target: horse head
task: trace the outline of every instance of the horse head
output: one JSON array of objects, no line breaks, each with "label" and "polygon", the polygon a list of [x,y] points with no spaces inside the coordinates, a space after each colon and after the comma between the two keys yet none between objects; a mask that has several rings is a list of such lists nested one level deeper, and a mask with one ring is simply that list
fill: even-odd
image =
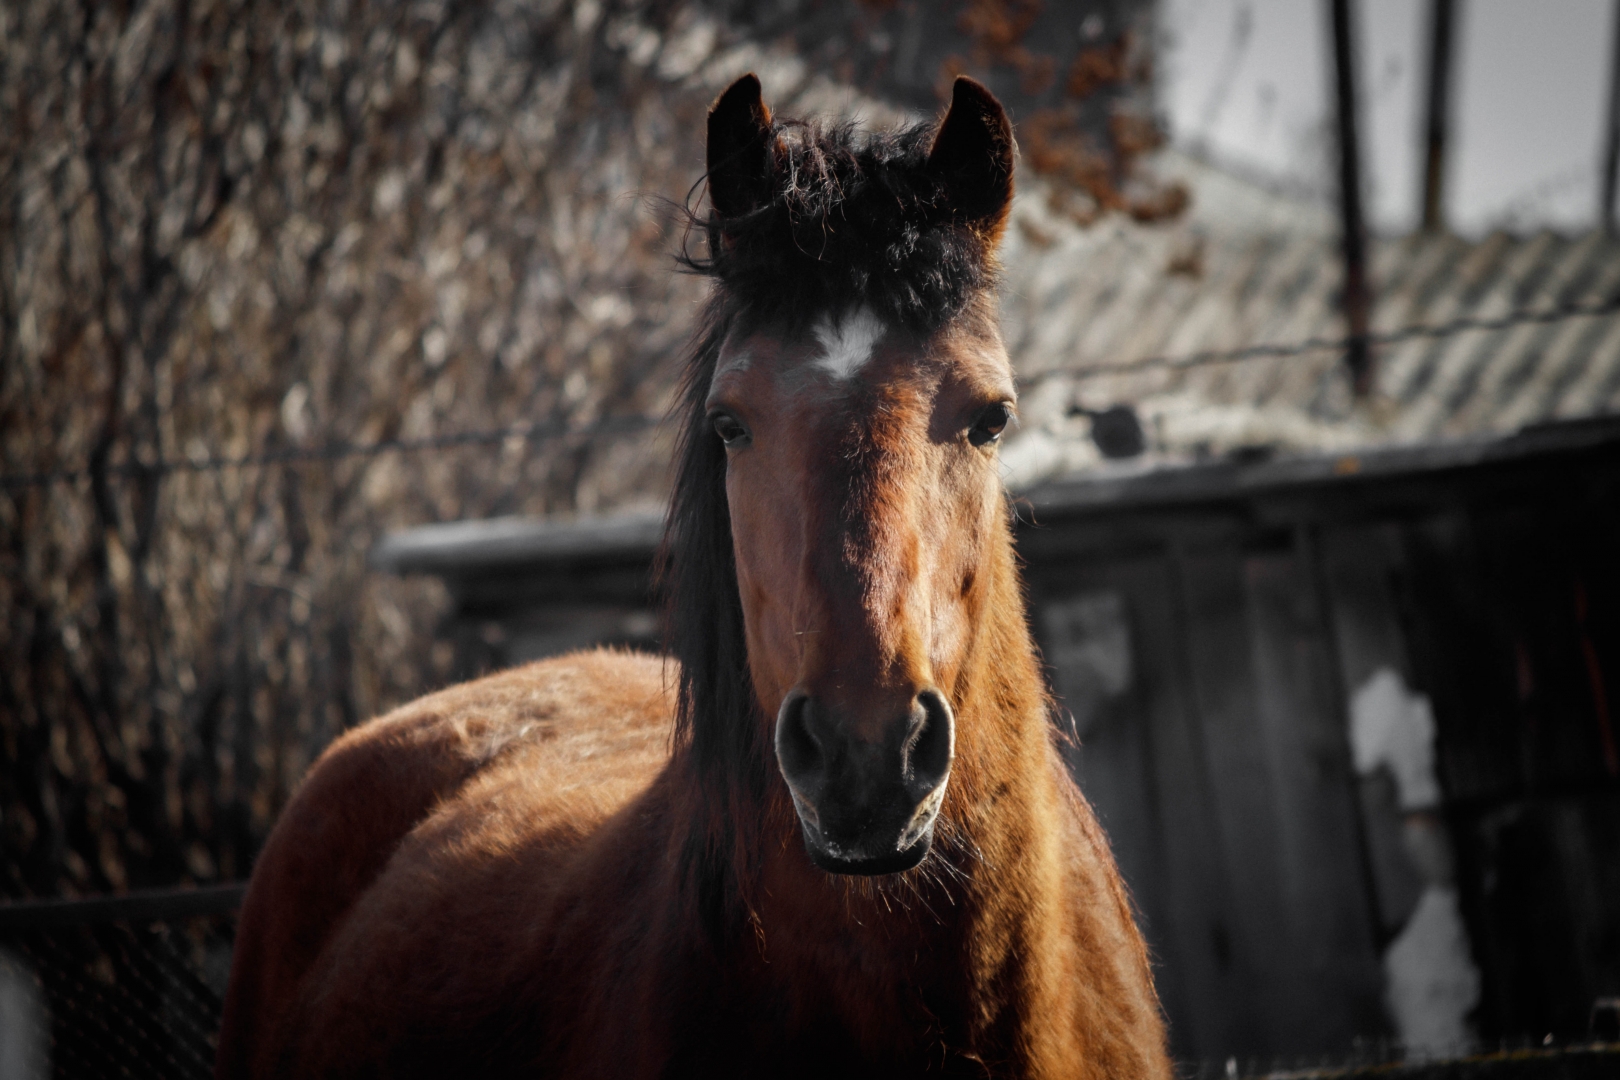
[{"label": "horse head", "polygon": [[1007,116],[985,87],[961,78],[942,122],[882,136],[774,120],[751,74],[720,95],[708,117],[709,263],[727,301],[692,401],[701,396],[702,438],[723,458],[723,494],[757,724],[765,724],[811,859],[825,871],[881,875],[909,869],[927,856],[957,750],[959,696],[990,608],[999,600],[984,570],[1008,534],[995,447],[1015,408],[1013,373],[995,323],[994,254],[1011,200],[1014,145]]},{"label": "horse head", "polygon": [[[256,864],[240,927],[220,1053],[219,1075],[438,1075],[468,1068],[510,1076],[543,1066],[557,1075],[954,1075],[1171,1077],[1147,955],[1099,825],[1063,770],[1023,602],[995,447],[1012,414],[1015,383],[995,324],[994,255],[1012,191],[1013,142],[1005,114],[983,87],[962,79],[944,121],[880,135],[774,119],[751,76],[727,89],[710,112],[708,252],[687,262],[716,281],[686,372],[681,445],[659,571],[680,685],[672,702],[662,660],[600,650],[553,658],[448,689],[345,735],[313,767]],[[673,703],[677,719],[667,757],[659,743]]]}]

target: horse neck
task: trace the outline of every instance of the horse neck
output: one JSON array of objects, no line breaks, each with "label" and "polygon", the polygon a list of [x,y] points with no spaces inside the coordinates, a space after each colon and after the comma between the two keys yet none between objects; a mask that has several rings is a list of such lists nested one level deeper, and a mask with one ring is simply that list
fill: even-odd
[{"label": "horse neck", "polygon": [[679,926],[691,936],[678,955],[693,959],[715,980],[709,1010],[797,1007],[838,1016],[851,1032],[878,1022],[881,1044],[912,1016],[904,1010],[921,988],[934,1027],[962,1046],[997,1047],[1011,1070],[1030,1075],[1168,1076],[1145,949],[1130,922],[1129,905],[1099,829],[1073,788],[1064,781],[1009,534],[987,558],[993,592],[957,687],[958,752],[936,836],[936,851],[917,868],[893,879],[834,878],[812,867],[802,849],[797,821],[765,741],[723,777],[683,747],[668,773],[690,815],[670,814],[680,884],[671,893]]},{"label": "horse neck", "polygon": [[[985,561],[991,573],[985,615],[952,698],[957,705],[957,752],[943,813],[949,831],[970,846],[969,855],[993,858],[1003,845],[1023,845],[1039,836],[1061,800],[1047,697],[1026,615],[1026,603],[1009,533],[1005,528]],[[1025,865],[1040,848],[1024,846],[1018,861]]]}]

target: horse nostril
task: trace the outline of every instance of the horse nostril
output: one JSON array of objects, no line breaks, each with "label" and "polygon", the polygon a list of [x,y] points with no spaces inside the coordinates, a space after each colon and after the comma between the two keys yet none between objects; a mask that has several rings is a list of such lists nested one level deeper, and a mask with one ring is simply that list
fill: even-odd
[{"label": "horse nostril", "polygon": [[905,775],[912,786],[926,792],[938,786],[948,775],[954,753],[954,719],[949,705],[938,691],[930,689],[918,693],[915,706],[921,715],[917,717],[907,745],[903,767]]},{"label": "horse nostril", "polygon": [[775,746],[780,767],[785,777],[798,786],[803,786],[824,769],[825,755],[821,741],[812,730],[812,702],[808,695],[801,692],[793,692],[785,698],[779,711],[775,734]]}]

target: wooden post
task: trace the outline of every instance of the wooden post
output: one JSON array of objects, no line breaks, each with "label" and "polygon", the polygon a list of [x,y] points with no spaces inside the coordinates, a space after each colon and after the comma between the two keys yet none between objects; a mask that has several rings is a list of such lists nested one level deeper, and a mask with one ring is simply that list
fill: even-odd
[{"label": "wooden post", "polygon": [[1620,167],[1620,7],[1614,12],[1614,40],[1611,55],[1611,77],[1601,191],[1600,223],[1612,235],[1620,231],[1620,222],[1617,218],[1617,171]]},{"label": "wooden post", "polygon": [[1357,99],[1352,42],[1351,0],[1330,0],[1334,57],[1340,175],[1340,201],[1344,271],[1343,305],[1350,343],[1346,357],[1355,396],[1363,399],[1371,393],[1374,380],[1374,361],[1368,339],[1371,299],[1367,278],[1366,237],[1357,128]]},{"label": "wooden post", "polygon": [[1440,232],[1444,230],[1443,192],[1445,147],[1449,114],[1451,58],[1455,33],[1455,0],[1431,0],[1429,29],[1430,35],[1429,77],[1426,126],[1426,153],[1422,195],[1422,229],[1426,232]]}]

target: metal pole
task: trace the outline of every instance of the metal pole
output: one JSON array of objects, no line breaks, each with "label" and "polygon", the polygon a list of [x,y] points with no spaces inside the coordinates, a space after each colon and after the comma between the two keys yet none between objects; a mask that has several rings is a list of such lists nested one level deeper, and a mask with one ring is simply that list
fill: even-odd
[{"label": "metal pole", "polygon": [[1344,271],[1343,307],[1350,341],[1346,357],[1355,396],[1363,399],[1371,393],[1374,378],[1373,357],[1368,339],[1371,301],[1367,277],[1366,242],[1357,129],[1357,101],[1351,33],[1352,25],[1351,0],[1330,0],[1335,73],[1340,174],[1340,201]]},{"label": "metal pole", "polygon": [[1611,235],[1620,232],[1620,222],[1617,218],[1616,196],[1617,192],[1617,170],[1620,166],[1620,5],[1616,5],[1614,19],[1614,42],[1611,54],[1611,77],[1605,151],[1601,181],[1601,204],[1599,210],[1600,222]]},{"label": "metal pole", "polygon": [[1431,0],[1429,78],[1426,127],[1426,154],[1422,196],[1422,229],[1427,232],[1444,231],[1443,192],[1445,147],[1449,113],[1451,59],[1455,29],[1455,0]]}]

